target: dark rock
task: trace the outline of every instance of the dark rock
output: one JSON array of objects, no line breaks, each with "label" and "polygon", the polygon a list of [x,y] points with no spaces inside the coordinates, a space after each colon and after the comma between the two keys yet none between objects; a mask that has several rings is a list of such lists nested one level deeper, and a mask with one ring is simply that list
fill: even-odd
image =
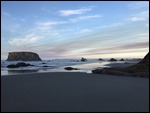
[{"label": "dark rock", "polygon": [[116,59],[112,58],[108,61],[118,61]]},{"label": "dark rock", "polygon": [[13,64],[6,66],[9,68],[14,68],[23,67],[30,66],[34,66],[34,65],[23,63],[25,62],[20,62],[16,64],[17,65]]},{"label": "dark rock", "polygon": [[45,64],[47,63],[43,63],[41,64]]},{"label": "dark rock", "polygon": [[11,64],[6,67],[8,68],[17,68],[20,67],[14,64]]},{"label": "dark rock", "polygon": [[23,67],[30,66],[30,64],[27,64],[23,62],[20,62],[16,64],[16,66]]},{"label": "dark rock", "polygon": [[101,58],[99,58],[99,61],[103,61],[103,59]]},{"label": "dark rock", "polygon": [[118,68],[120,67],[116,68],[118,67],[114,68],[104,68],[100,70],[101,69],[92,70],[92,73],[100,74],[104,74],[117,75],[132,76],[147,77],[149,77],[149,52],[144,58],[143,60],[142,60],[138,63],[132,66],[131,66],[124,68]]},{"label": "dark rock", "polygon": [[42,66],[45,67],[52,67],[50,66],[44,65],[46,66]]},{"label": "dark rock", "polygon": [[63,69],[70,70],[80,70],[78,68],[66,67]]},{"label": "dark rock", "polygon": [[8,61],[19,61],[17,60],[26,61],[41,61],[41,59],[38,54],[31,52],[9,52],[9,54],[7,60]]},{"label": "dark rock", "polygon": [[87,61],[87,59],[83,58],[80,60],[83,62]]},{"label": "dark rock", "polygon": [[120,61],[124,61],[123,57],[121,60],[120,58]]}]

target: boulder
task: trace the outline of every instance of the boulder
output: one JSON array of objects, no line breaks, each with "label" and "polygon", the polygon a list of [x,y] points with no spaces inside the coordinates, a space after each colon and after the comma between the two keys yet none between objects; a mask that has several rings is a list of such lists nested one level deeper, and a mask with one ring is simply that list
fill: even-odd
[{"label": "boulder", "polygon": [[8,68],[17,68],[20,67],[14,64],[11,64],[6,67]]},{"label": "boulder", "polygon": [[103,59],[101,58],[99,58],[99,61],[103,61]]},{"label": "boulder", "polygon": [[112,58],[108,61],[118,61],[116,59]]},{"label": "boulder", "polygon": [[9,52],[8,56],[7,61],[20,61],[18,60],[23,61],[41,61],[41,59],[37,53],[29,52]]},{"label": "boulder", "polygon": [[120,58],[120,61],[124,61],[123,57],[121,60]]},{"label": "boulder", "polygon": [[87,61],[87,59],[83,58],[80,60],[83,62]]},{"label": "boulder", "polygon": [[25,62],[20,62],[16,64],[11,64],[6,67],[10,68],[14,68],[23,67],[30,66],[34,66],[34,65],[23,63]]},{"label": "boulder", "polygon": [[63,69],[70,70],[80,70],[78,68],[66,67]]}]

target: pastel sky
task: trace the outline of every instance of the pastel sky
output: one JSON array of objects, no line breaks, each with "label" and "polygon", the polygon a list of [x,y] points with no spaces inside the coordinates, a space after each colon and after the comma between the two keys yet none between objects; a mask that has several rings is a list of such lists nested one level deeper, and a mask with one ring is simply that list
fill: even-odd
[{"label": "pastel sky", "polygon": [[111,1],[107,2],[95,1],[34,1],[2,1],[1,4],[1,59],[7,60],[8,52],[17,51],[30,51],[38,53],[42,59],[61,58],[79,58],[83,57],[90,58],[112,58],[110,57],[119,58],[142,58],[146,55],[149,50],[149,1],[131,1],[117,2]]}]

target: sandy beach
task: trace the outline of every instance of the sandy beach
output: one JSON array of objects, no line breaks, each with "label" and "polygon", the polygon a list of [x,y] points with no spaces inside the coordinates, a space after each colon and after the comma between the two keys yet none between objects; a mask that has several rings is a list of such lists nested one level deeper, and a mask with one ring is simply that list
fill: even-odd
[{"label": "sandy beach", "polygon": [[124,76],[118,76],[90,74],[75,72],[52,72],[50,73],[21,74],[15,75],[1,76],[1,112],[60,112],[102,112],[149,112],[149,78],[132,77]]}]

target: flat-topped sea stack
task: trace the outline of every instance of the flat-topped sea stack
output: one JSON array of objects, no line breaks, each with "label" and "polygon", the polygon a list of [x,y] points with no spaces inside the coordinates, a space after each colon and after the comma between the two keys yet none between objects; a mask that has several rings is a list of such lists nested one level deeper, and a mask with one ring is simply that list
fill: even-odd
[{"label": "flat-topped sea stack", "polygon": [[41,59],[37,53],[29,52],[9,52],[8,56],[7,61],[41,61]]}]

